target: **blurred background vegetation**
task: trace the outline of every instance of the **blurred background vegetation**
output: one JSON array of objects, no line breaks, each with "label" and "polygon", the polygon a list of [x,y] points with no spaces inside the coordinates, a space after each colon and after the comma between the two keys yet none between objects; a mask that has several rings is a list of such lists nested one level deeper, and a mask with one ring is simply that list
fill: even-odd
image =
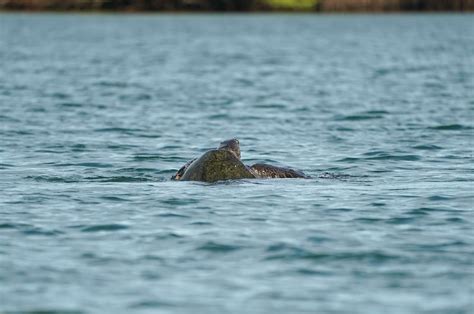
[{"label": "blurred background vegetation", "polygon": [[99,11],[215,11],[307,11],[330,12],[368,12],[413,11],[474,11],[474,0],[0,0],[0,10],[49,10],[66,11],[70,10]]}]

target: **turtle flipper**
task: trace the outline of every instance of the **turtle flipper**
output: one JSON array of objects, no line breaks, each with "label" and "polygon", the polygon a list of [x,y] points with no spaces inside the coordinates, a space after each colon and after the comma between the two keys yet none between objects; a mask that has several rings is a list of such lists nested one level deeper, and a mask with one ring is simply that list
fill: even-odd
[{"label": "turtle flipper", "polygon": [[250,166],[252,173],[256,175],[257,178],[310,178],[302,172],[298,170],[293,169],[284,167],[279,167],[266,164],[258,163]]},{"label": "turtle flipper", "polygon": [[176,174],[171,177],[171,180],[180,180],[189,166],[198,158],[195,158],[189,161],[178,170]]}]

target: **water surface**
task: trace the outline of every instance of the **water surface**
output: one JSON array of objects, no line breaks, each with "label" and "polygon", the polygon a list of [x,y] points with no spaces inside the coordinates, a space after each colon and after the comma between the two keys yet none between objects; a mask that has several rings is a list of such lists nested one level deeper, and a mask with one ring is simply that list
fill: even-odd
[{"label": "water surface", "polygon": [[[143,313],[469,313],[473,307],[473,213],[474,29],[471,15],[361,15],[347,16],[293,15],[65,15],[0,14],[0,312]],[[184,163],[231,136],[240,138],[243,161],[293,166],[308,173],[314,179],[250,180],[212,184],[169,181],[169,177]]]}]

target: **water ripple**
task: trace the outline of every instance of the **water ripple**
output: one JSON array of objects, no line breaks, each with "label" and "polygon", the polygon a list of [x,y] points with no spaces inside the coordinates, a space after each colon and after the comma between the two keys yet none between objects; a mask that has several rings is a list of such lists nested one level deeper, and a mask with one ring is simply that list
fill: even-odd
[{"label": "water ripple", "polygon": [[81,230],[83,232],[93,232],[112,231],[117,231],[124,230],[130,228],[126,225],[122,224],[103,224],[99,225],[96,225],[83,227]]},{"label": "water ripple", "polygon": [[240,250],[242,247],[234,245],[225,244],[212,241],[209,241],[202,245],[197,248],[197,250],[204,251],[212,252],[213,253],[226,253],[238,250]]},{"label": "water ripple", "polygon": [[448,124],[444,125],[441,125],[437,126],[429,127],[429,129],[436,130],[444,130],[448,131],[453,130],[469,130],[474,129],[470,126],[468,126],[460,124]]},{"label": "water ripple", "polygon": [[339,252],[329,253],[315,252],[299,247],[283,244],[275,244],[277,245],[272,245],[267,248],[268,255],[263,259],[268,261],[277,260],[283,260],[289,262],[293,260],[330,261],[344,261],[348,260],[355,261],[364,261],[378,264],[399,259],[400,257],[377,250],[371,251]]}]

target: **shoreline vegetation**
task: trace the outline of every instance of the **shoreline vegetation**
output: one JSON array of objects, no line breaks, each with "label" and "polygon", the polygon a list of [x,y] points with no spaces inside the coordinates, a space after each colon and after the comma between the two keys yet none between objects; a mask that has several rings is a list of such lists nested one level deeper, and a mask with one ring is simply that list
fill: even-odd
[{"label": "shoreline vegetation", "polygon": [[474,0],[0,0],[0,11],[80,11],[131,12],[220,12],[264,12],[268,11],[325,12],[405,12],[438,12],[443,11],[474,12]]}]

